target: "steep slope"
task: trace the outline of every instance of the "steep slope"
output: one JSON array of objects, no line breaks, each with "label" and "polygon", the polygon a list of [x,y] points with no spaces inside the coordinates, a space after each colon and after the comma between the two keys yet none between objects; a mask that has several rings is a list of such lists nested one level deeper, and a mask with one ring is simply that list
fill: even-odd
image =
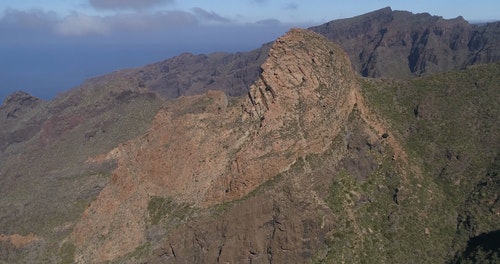
[{"label": "steep slope", "polygon": [[84,164],[87,158],[110,150],[120,143],[144,133],[163,101],[140,86],[139,80],[131,79],[116,79],[98,86],[81,87],[61,95],[52,101],[42,101],[24,93],[16,93],[7,98],[0,108],[0,192],[3,196],[0,200],[0,260],[9,263],[57,262],[56,253],[59,249],[61,240],[68,234],[88,203],[92,201],[105,185],[115,164],[106,162],[97,166]]},{"label": "steep slope", "polygon": [[175,205],[187,204],[193,210],[200,209],[241,198],[266,181],[287,170],[306,155],[324,152],[339,133],[340,125],[345,122],[354,104],[355,76],[345,54],[338,48],[316,34],[302,30],[294,30],[276,41],[269,54],[269,59],[263,64],[261,77],[250,89],[250,97],[228,100],[222,92],[209,92],[204,95],[180,98],[166,105],[157,115],[149,132],[144,136],[120,146],[104,158],[117,160],[118,166],[110,182],[86,211],[74,230],[72,240],[77,248],[77,260],[81,262],[110,260],[132,251],[147,240],[148,205],[154,197],[171,200]]},{"label": "steep slope", "polygon": [[[442,190],[446,195],[446,206],[439,209],[445,214],[456,215],[455,226],[452,231],[453,241],[450,254],[454,254],[456,250],[464,250],[454,260],[473,261],[475,256],[477,262],[482,263],[486,251],[500,259],[500,248],[487,240],[497,239],[500,228],[499,219],[500,204],[498,194],[498,167],[500,144],[500,108],[498,104],[500,98],[499,89],[500,63],[470,67],[466,70],[437,74],[430,77],[404,81],[385,81],[365,79],[363,83],[365,96],[370,99],[372,105],[391,122],[392,131],[402,139],[409,154],[423,170]],[[477,252],[482,247],[483,257]]]},{"label": "steep slope", "polygon": [[404,11],[393,11],[388,7],[357,17],[333,21],[310,29],[323,35],[342,46],[348,53],[355,67],[363,76],[374,77],[388,77],[403,78],[459,69],[469,65],[493,62],[500,60],[500,22],[493,23],[482,26],[471,25],[461,17],[449,20],[427,14],[414,14]]},{"label": "steep slope", "polygon": [[[454,258],[455,254],[466,246],[467,240],[461,232],[463,223],[457,216],[478,210],[467,194],[480,182],[491,177],[486,172],[498,149],[498,134],[494,133],[497,93],[495,66],[481,67],[408,82],[362,80],[362,89],[344,53],[323,38],[304,30],[293,30],[274,43],[259,80],[251,86],[248,98],[227,99],[222,92],[210,92],[205,95],[182,97],[165,105],[145,135],[120,146],[105,156],[99,156],[89,162],[116,160],[118,165],[111,180],[77,223],[67,243],[75,247],[75,259],[79,262],[115,260],[120,263],[133,263],[146,260],[152,263],[170,262],[175,263],[221,262],[281,263],[332,262],[408,263],[416,260],[429,263],[442,263]],[[498,230],[495,209],[488,216],[479,216],[482,233]],[[461,100],[481,100],[487,111],[475,108],[460,109]],[[484,202],[496,209],[495,194],[490,191],[494,184],[483,192],[487,197]],[[458,101],[448,104],[433,93],[453,95]],[[483,87],[484,96],[469,90],[471,83]],[[453,134],[438,132],[446,119],[452,121],[446,125]],[[453,130],[461,121],[463,130]],[[388,118],[384,122],[374,110]],[[438,154],[447,149],[442,160]],[[382,99],[395,101],[379,104]],[[472,239],[481,233],[471,232]],[[479,119],[481,123],[467,123]]]}]

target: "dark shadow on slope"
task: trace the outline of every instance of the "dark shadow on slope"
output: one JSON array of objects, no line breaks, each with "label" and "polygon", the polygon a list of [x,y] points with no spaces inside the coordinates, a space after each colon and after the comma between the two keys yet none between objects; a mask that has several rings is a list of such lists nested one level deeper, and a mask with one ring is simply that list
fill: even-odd
[{"label": "dark shadow on slope", "polygon": [[495,231],[484,233],[479,235],[475,237],[470,238],[467,244],[465,251],[460,255],[455,258],[451,263],[500,263],[500,230],[495,230]]}]

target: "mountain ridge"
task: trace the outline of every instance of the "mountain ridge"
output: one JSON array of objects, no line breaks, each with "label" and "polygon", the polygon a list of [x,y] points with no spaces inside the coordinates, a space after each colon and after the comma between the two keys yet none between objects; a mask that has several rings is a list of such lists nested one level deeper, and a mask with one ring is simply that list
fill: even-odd
[{"label": "mountain ridge", "polygon": [[[293,29],[287,34],[248,57],[244,54],[180,55],[175,63],[169,60],[141,68],[122,71],[96,78],[49,101],[39,100],[25,93],[12,94],[0,108],[0,190],[2,194],[0,225],[0,261],[11,263],[40,262],[44,263],[103,262],[123,263],[276,262],[296,263],[369,262],[452,262],[478,257],[482,247],[487,246],[489,256],[494,257],[497,251],[480,239],[489,240],[498,233],[498,173],[499,126],[498,89],[499,63],[469,66],[465,69],[405,80],[362,78],[355,72],[346,52],[322,36],[308,30]],[[167,86],[166,74],[178,71],[174,64],[188,61],[197,65],[185,86]],[[215,68],[221,74],[214,82],[223,85],[235,75],[240,89],[220,91],[207,90]],[[234,71],[239,62],[252,62],[242,71]],[[245,87],[243,80],[252,80],[251,86]],[[214,61],[225,61],[221,66]]]},{"label": "mountain ridge", "polygon": [[451,19],[444,19],[439,16],[433,16],[427,13],[415,14],[405,11],[393,11],[389,6],[357,17],[331,21],[327,23],[310,29],[325,36],[331,40],[339,44],[347,51],[355,67],[363,76],[374,77],[383,77],[404,78],[451,70],[457,70],[470,65],[494,62],[500,59],[498,46],[500,42],[500,22],[488,23],[482,26],[471,25],[462,17]]},{"label": "mountain ridge", "polygon": [[[83,217],[75,227],[73,235],[76,247],[83,246],[91,241],[89,251],[84,251],[76,258],[81,262],[97,262],[110,260],[119,257],[111,250],[117,242],[127,254],[145,241],[138,232],[141,228],[130,223],[126,226],[120,222],[129,219],[140,219],[146,214],[148,197],[159,197],[171,199],[178,204],[189,204],[191,208],[205,208],[239,199],[277,174],[287,171],[300,156],[324,152],[338,132],[337,123],[324,122],[329,119],[335,119],[341,124],[354,104],[352,81],[354,76],[346,55],[339,49],[310,31],[292,29],[289,33],[278,39],[270,50],[269,57],[263,65],[260,79],[250,87],[250,97],[241,99],[233,106],[228,106],[228,100],[222,92],[209,92],[204,96],[183,97],[159,112],[147,137],[135,142],[129,142],[111,152],[110,157],[118,160],[118,167],[107,186],[85,212]],[[206,110],[199,112],[183,108],[202,103],[206,105]],[[133,208],[141,213],[123,218],[126,208]],[[176,135],[175,130],[187,131],[187,127],[192,127],[189,133]],[[99,232],[106,232],[108,239],[99,238]],[[110,225],[122,225],[122,230],[113,229]],[[211,136],[204,133],[206,129],[216,132]],[[189,165],[183,161],[200,161]],[[291,78],[285,76],[291,72],[296,74]],[[105,231],[90,231],[97,227]],[[231,126],[236,123],[240,124],[237,129]],[[126,171],[135,170],[135,176]],[[105,206],[116,204],[119,208]],[[318,65],[318,70],[313,70],[314,65]],[[331,78],[336,78],[336,82],[332,82]],[[131,160],[139,160],[136,164]]]},{"label": "mountain ridge", "polygon": [[[395,11],[387,7],[351,18],[337,19],[309,29],[325,36],[346,50],[354,67],[362,76],[371,77],[405,78],[461,69],[471,65],[489,63],[500,60],[500,22],[490,22],[480,25],[470,24],[460,16],[451,20],[425,13],[414,14],[407,11]],[[226,53],[222,52],[195,55],[186,53],[138,68],[119,70],[112,73],[91,78],[82,85],[96,85],[109,79],[126,77],[137,78],[152,91],[167,99],[175,98],[184,95],[200,94],[209,89],[223,90],[230,96],[240,96],[248,93],[248,87],[258,78],[260,68],[272,43],[267,43],[249,52]]]}]

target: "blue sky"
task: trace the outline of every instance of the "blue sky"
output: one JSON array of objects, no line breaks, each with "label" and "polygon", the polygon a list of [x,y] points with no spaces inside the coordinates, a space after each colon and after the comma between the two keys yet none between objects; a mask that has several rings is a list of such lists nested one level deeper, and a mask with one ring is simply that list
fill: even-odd
[{"label": "blue sky", "polygon": [[162,60],[186,52],[198,54],[219,51],[237,52],[250,50],[283,34],[291,27],[307,27],[324,23],[335,19],[351,17],[388,6],[395,10],[406,10],[415,13],[426,12],[448,18],[461,16],[470,21],[500,20],[500,0],[467,1],[463,0],[422,0],[418,1],[402,0],[354,0],[348,1],[328,0],[131,0],[1,0],[0,7],[0,102],[9,94],[17,90],[23,90],[44,99],[51,99],[58,93],[78,85],[86,78],[123,68],[134,67]]}]

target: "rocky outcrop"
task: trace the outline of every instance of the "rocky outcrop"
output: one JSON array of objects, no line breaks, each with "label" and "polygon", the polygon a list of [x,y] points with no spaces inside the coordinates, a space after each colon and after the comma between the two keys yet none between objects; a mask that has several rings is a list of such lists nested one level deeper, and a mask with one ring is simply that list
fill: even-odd
[{"label": "rocky outcrop", "polygon": [[15,118],[19,117],[19,112],[23,110],[22,108],[32,108],[41,102],[41,100],[28,94],[28,93],[21,91],[12,94],[7,97],[4,101],[1,107],[2,111],[6,111],[6,118]]},{"label": "rocky outcrop", "polygon": [[348,53],[355,67],[363,76],[372,77],[389,77],[402,78],[458,69],[474,64],[494,62],[500,60],[500,51],[498,47],[500,43],[500,22],[493,23],[482,26],[471,25],[461,17],[453,19],[445,19],[425,13],[421,14],[414,14],[404,11],[393,11],[389,7],[356,17],[333,21],[310,29],[323,35],[342,46]]},{"label": "rocky outcrop", "polygon": [[0,128],[0,153],[4,151],[10,145],[23,142],[30,139],[32,137],[39,131],[42,120],[32,117],[36,115],[38,107],[44,104],[43,101],[24,92],[16,92],[7,97],[4,102],[0,107],[0,122],[2,125]]},{"label": "rocky outcrop", "polygon": [[324,153],[338,133],[341,125],[345,122],[355,103],[354,92],[357,86],[354,72],[345,53],[341,49],[317,34],[304,30],[294,29],[274,43],[262,68],[260,79],[250,87],[248,97],[229,100],[223,92],[209,92],[203,95],[180,98],[164,106],[157,115],[149,132],[144,136],[123,144],[104,157],[98,157],[88,162],[96,162],[108,159],[116,159],[119,165],[110,182],[85,212],[73,231],[72,238],[78,249],[77,260],[81,262],[110,260],[132,251],[146,240],[145,232],[147,224],[148,207],[151,197],[167,197],[178,204],[188,204],[194,208],[204,208],[241,198],[265,182],[288,170],[300,159],[304,159],[306,155]]},{"label": "rocky outcrop", "polygon": [[[487,24],[483,26],[471,25],[461,17],[453,19],[445,19],[427,14],[414,14],[403,11],[393,11],[390,7],[352,18],[332,21],[310,29],[338,44],[347,52],[356,70],[366,77],[389,77],[404,78],[463,68],[469,65],[498,61],[500,57],[500,22]],[[196,55],[187,53],[139,68],[122,70],[109,74],[93,78],[87,81],[87,85],[96,85],[113,79],[127,77],[139,79],[145,87],[166,99],[171,99],[183,96],[201,94],[209,90],[222,90],[229,96],[240,96],[246,94],[249,86],[259,78],[261,65],[266,60],[271,44],[269,43],[249,52],[204,54]]]}]

